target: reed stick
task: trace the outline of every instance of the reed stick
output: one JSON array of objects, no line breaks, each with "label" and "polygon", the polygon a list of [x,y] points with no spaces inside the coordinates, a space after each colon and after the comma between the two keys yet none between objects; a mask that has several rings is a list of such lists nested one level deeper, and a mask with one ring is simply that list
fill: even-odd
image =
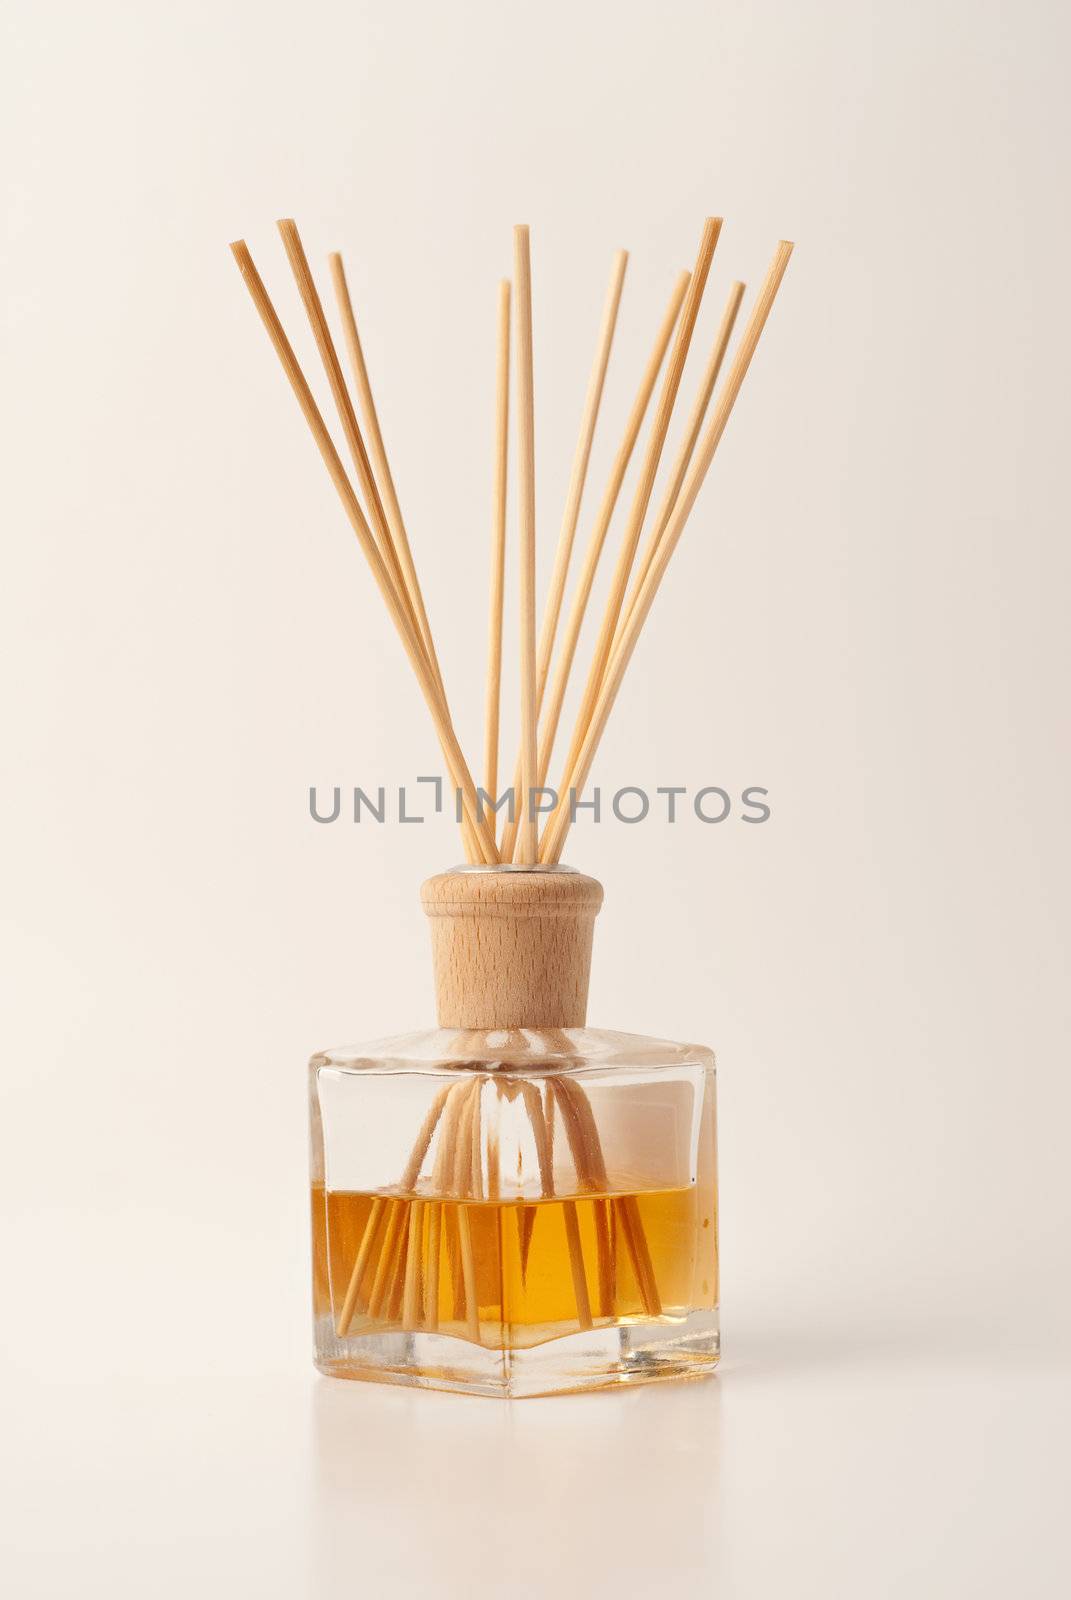
[{"label": "reed stick", "polygon": [[526,1283],[532,1236],[534,1231],[536,1212],[535,1206],[526,1203],[519,1207],[517,1221],[519,1260],[522,1284]]},{"label": "reed stick", "polygon": [[[507,509],[511,286],[507,279],[499,283],[497,311],[497,351],[495,401],[494,468],[487,674],[485,704],[484,783],[486,792],[493,801],[497,799],[504,587]],[[496,828],[496,813],[492,812],[490,826],[493,834]]]},{"label": "reed stick", "polygon": [[443,1199],[442,1225],[451,1289],[455,1296],[460,1273],[460,1248],[456,1225],[451,1229],[451,1217],[445,1206],[453,1192],[453,1179],[457,1145],[456,1136],[457,1123],[468,1085],[466,1081],[457,1081],[451,1087],[441,1121],[439,1138],[432,1175],[432,1186],[435,1194]]},{"label": "reed stick", "polygon": [[594,1199],[600,1308],[600,1316],[611,1318],[615,1315],[616,1292],[616,1273],[613,1234],[613,1201],[608,1197],[602,1196]]},{"label": "reed stick", "polygon": [[649,539],[635,573],[632,588],[617,625],[615,643],[626,625],[635,593],[641,588],[669,520],[701,432],[707,411],[725,356],[745,290],[744,282],[732,283],[723,314],[683,438],[661,501]]},{"label": "reed stick", "polygon": [[[629,1195],[615,1195],[600,1203],[606,1213],[604,1227],[612,1273],[616,1271],[611,1235],[611,1220],[615,1218],[629,1258],[645,1314],[652,1319],[662,1316],[662,1304],[637,1197]],[[603,1195],[610,1187],[597,1126],[588,1096],[579,1084],[568,1084],[567,1088],[576,1107],[593,1187]],[[616,1300],[616,1280],[612,1292]]]},{"label": "reed stick", "polygon": [[501,1198],[501,1162],[499,1120],[497,1114],[488,1131],[487,1148],[487,1194],[490,1199],[497,1200]]},{"label": "reed stick", "polygon": [[[662,1315],[662,1305],[648,1243],[637,1200],[634,1196],[610,1196],[604,1201],[594,1200],[600,1269],[600,1297],[603,1305],[611,1306],[610,1316],[616,1313],[616,1278],[610,1222],[612,1215],[617,1218],[646,1316],[653,1319]],[[607,1195],[609,1181],[597,1127],[588,1096],[579,1084],[564,1080],[555,1086],[561,1103],[570,1109],[565,1127],[569,1130],[575,1167],[584,1187],[594,1195]]]},{"label": "reed stick", "polygon": [[424,1319],[426,1331],[437,1332],[439,1316],[439,1267],[442,1224],[442,1203],[438,1200],[432,1200],[427,1206],[428,1230],[427,1257],[425,1280],[425,1308]]},{"label": "reed stick", "polygon": [[[446,693],[416,577],[405,529],[398,509],[401,543],[413,576],[411,584],[406,576],[393,522],[388,522],[379,488],[372,469],[312,271],[295,222],[284,218],[277,224],[329,383],[378,544],[397,593],[408,614],[410,625],[425,653],[447,720],[451,720]],[[464,813],[461,819],[463,836],[469,860],[480,861],[483,854]],[[377,433],[378,422],[360,346],[357,338],[359,364]],[[393,486],[380,433],[380,452],[386,477]],[[354,337],[357,325],[351,310]]]},{"label": "reed stick", "polygon": [[402,1317],[405,1285],[408,1267],[408,1251],[413,1204],[403,1202],[403,1215],[399,1230],[392,1267],[391,1283],[381,1311],[381,1319],[390,1324],[399,1323]]},{"label": "reed stick", "polygon": [[[599,1138],[591,1116],[590,1131],[582,1116],[581,1103],[586,1107],[590,1117],[590,1105],[584,1091],[566,1079],[554,1082],[553,1091],[560,1110],[576,1173],[583,1188],[593,1195],[600,1190],[605,1193],[608,1181]],[[597,1271],[600,1316],[613,1317],[616,1293],[614,1266],[609,1222],[610,1210],[608,1203],[595,1201]]]},{"label": "reed stick", "polygon": [[409,616],[411,624],[419,632],[395,544],[330,329],[308,259],[295,222],[290,218],[278,220],[277,225],[329,384],[342,430],[365,502],[367,517],[399,600]]},{"label": "reed stick", "polygon": [[424,1202],[414,1200],[410,1206],[403,1308],[403,1331],[415,1331],[420,1325],[423,1302],[421,1271],[423,1252]]},{"label": "reed stick", "polygon": [[[546,780],[573,662],[600,558],[632,454],[688,288],[690,274],[685,271],[677,279],[633,403],[600,507],[588,541],[561,642],[557,665],[543,706],[538,758],[538,784],[543,785]],[[503,860],[510,859],[503,848]]]},{"label": "reed stick", "polygon": [[[341,254],[335,251],[329,257],[329,266],[353,376],[369,436],[379,499],[385,507],[391,545],[409,604],[412,624],[420,636],[447,715],[449,711],[444,681],[382,433]],[[463,811],[460,826],[469,862],[484,861],[484,854],[467,815]]]},{"label": "reed stick", "polygon": [[[410,1205],[409,1224],[396,1241],[388,1237],[384,1244],[384,1255],[392,1247],[394,1283],[389,1292],[384,1292],[377,1303],[390,1319],[395,1302],[402,1302],[403,1329],[413,1332],[419,1325],[421,1309],[429,1295],[425,1294],[421,1272],[423,1232],[414,1228],[414,1214],[419,1213],[422,1219],[425,1202],[417,1200],[413,1192],[433,1137],[452,1096],[461,1104],[472,1085],[448,1083],[434,1097],[423,1120],[400,1181],[401,1203]],[[437,1165],[456,1164],[457,1146],[447,1141],[454,1137],[457,1115],[444,1121]],[[431,1226],[439,1227],[437,1214],[433,1219],[429,1213],[429,1236]],[[438,1269],[438,1235],[436,1231],[436,1273]],[[435,1296],[436,1316],[438,1302],[436,1285]],[[414,1248],[418,1254],[414,1262]]]},{"label": "reed stick", "polygon": [[563,1202],[563,1215],[577,1310],[577,1320],[582,1330],[590,1330],[593,1326],[576,1204],[570,1199]]},{"label": "reed stick", "polygon": [[574,766],[584,731],[593,711],[609,657],[643,527],[711,265],[723,221],[719,218],[709,218],[706,222],[681,315],[671,356],[664,378],[658,406],[611,581],[600,628],[577,718],[573,741],[565,765],[566,773]]},{"label": "reed stick", "polygon": [[478,1079],[474,1084],[467,1086],[464,1104],[458,1120],[453,1192],[457,1195],[456,1214],[468,1333],[476,1342],[480,1340],[480,1322],[476,1268],[468,1207],[462,1197],[472,1193],[474,1183],[473,1160],[473,1119],[479,1120],[481,1083]]},{"label": "reed stick", "polygon": [[480,1342],[480,1325],[475,1258],[472,1244],[470,1219],[467,1204],[458,1200],[456,1207],[456,1216],[465,1298],[467,1328],[472,1340]]},{"label": "reed stick", "polygon": [[309,428],[416,675],[437,732],[453,784],[461,790],[465,811],[479,842],[480,851],[486,863],[498,862],[497,846],[478,814],[475,788],[453,727],[422,647],[406,608],[394,585],[335,446],[277,314],[244,241],[235,241],[231,246],[233,256]]},{"label": "reed stick", "polygon": [[383,437],[341,254],[333,251],[329,257],[329,267],[353,378],[366,428],[375,478],[398,560],[406,592],[435,677],[445,696],[441,671],[422,592]]},{"label": "reed stick", "polygon": [[336,1334],[341,1338],[347,1335],[357,1305],[361,1281],[365,1273],[374,1239],[379,1229],[380,1221],[386,1202],[383,1196],[376,1196],[372,1204],[355,1260],[343,1304],[336,1323]]},{"label": "reed stick", "polygon": [[400,1189],[407,1194],[414,1189],[433,1137],[447,1102],[455,1085],[451,1082],[442,1088],[433,1099],[422,1123],[401,1178]]},{"label": "reed stick", "polygon": [[555,1120],[552,1101],[553,1097],[552,1084],[553,1080],[547,1079],[547,1106],[545,1119],[546,1131],[546,1155],[548,1171],[552,1174],[554,1170],[555,1130]]},{"label": "reed stick", "polygon": [[536,650],[536,532],[531,274],[529,229],[524,224],[514,228],[514,275],[516,300],[518,493],[519,507],[521,750],[522,787],[517,859],[523,864],[535,864],[538,854],[538,826],[533,804],[537,767]]},{"label": "reed stick", "polygon": [[[431,1317],[438,1323],[438,1275],[441,1202],[425,1203],[411,1194],[437,1126],[442,1128],[436,1163],[436,1180],[455,1200],[459,1264],[465,1295],[466,1313],[470,1334],[479,1339],[476,1268],[465,1198],[482,1198],[482,1119],[480,1113],[482,1079],[445,1085],[428,1109],[404,1171],[401,1187],[410,1207],[408,1226],[397,1237],[387,1234],[373,1292],[377,1310],[391,1320],[395,1306],[401,1307],[404,1331],[414,1331]],[[424,1272],[422,1268],[424,1210],[428,1211],[429,1258]],[[384,1287],[383,1273],[393,1277],[393,1287]],[[457,1289],[457,1262],[454,1263],[455,1293]],[[414,1220],[418,1213],[421,1219],[419,1228]],[[430,1258],[434,1239],[434,1264]]]},{"label": "reed stick", "polygon": [[[628,251],[620,250],[615,254],[605,298],[594,359],[588,382],[563,516],[540,630],[537,663],[536,706],[537,716],[541,709],[548,678],[600,407],[614,338],[628,260]],[[500,851],[503,861],[512,861],[519,821],[516,816],[506,821]],[[518,756],[513,784],[515,794],[522,785],[521,762]]]},{"label": "reed stick", "polygon": [[[546,1111],[538,1088],[534,1083],[521,1082],[521,1093],[533,1132],[541,1178],[541,1186],[544,1197],[549,1198],[554,1195],[552,1128],[554,1100],[552,1093],[548,1092]],[[567,1220],[566,1231],[579,1322],[584,1329],[592,1327],[586,1287],[586,1275],[579,1229],[570,1229]],[[520,1240],[522,1261],[526,1259],[531,1237],[531,1227],[526,1241],[523,1229]],[[534,1212],[530,1212],[531,1218],[534,1226]]]},{"label": "reed stick", "polygon": [[[540,1092],[534,1083],[521,1083],[520,1088],[535,1142],[544,1197],[554,1195],[554,1108],[556,1101],[553,1084],[548,1079],[548,1100],[544,1111]],[[576,1319],[584,1330],[591,1327],[591,1303],[588,1298],[588,1271],[584,1265],[584,1252],[580,1234],[580,1225],[576,1219],[576,1205],[570,1200],[563,1200],[561,1209],[565,1219],[565,1234],[576,1302]],[[522,1237],[522,1251],[526,1249]]]},{"label": "reed stick", "polygon": [[708,423],[650,567],[631,604],[628,624],[614,648],[593,714],[585,729],[576,761],[566,776],[557,804],[549,815],[541,844],[541,861],[548,863],[558,861],[571,822],[570,791],[581,792],[589,774],[594,757],[646,618],[718,447],[771,310],[792,253],[792,243],[780,241]]},{"label": "reed stick", "polygon": [[479,1079],[473,1098],[473,1108],[471,1114],[470,1136],[471,1140],[470,1159],[470,1170],[471,1174],[469,1190],[475,1199],[482,1199],[484,1195],[483,1166],[483,1116],[483,1080]]},{"label": "reed stick", "polygon": [[404,1244],[404,1225],[406,1210],[404,1202],[392,1200],[388,1202],[389,1208],[386,1231],[380,1251],[367,1310],[370,1321],[384,1320],[384,1310],[395,1281],[397,1256]]},{"label": "reed stick", "polygon": [[541,1096],[538,1087],[533,1083],[521,1082],[522,1097],[532,1130],[540,1173],[542,1194],[548,1198],[554,1196],[554,1182],[551,1146],[547,1130],[547,1123]]},{"label": "reed stick", "polygon": [[662,1315],[662,1306],[649,1249],[636,1195],[615,1197],[614,1203],[646,1315],[653,1319]]}]

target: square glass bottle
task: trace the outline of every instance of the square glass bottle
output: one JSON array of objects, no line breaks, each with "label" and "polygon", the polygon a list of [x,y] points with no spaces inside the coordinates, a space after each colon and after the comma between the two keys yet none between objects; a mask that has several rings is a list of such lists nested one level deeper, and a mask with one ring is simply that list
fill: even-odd
[{"label": "square glass bottle", "polygon": [[567,868],[461,868],[428,881],[421,895],[431,923],[440,1028],[316,1055],[310,1062],[314,1324],[317,1366],[328,1375],[504,1396],[549,1394],[708,1373],[718,1362],[718,1271],[714,1057],[704,1048],[585,1027],[593,922],[602,900],[600,884]]}]

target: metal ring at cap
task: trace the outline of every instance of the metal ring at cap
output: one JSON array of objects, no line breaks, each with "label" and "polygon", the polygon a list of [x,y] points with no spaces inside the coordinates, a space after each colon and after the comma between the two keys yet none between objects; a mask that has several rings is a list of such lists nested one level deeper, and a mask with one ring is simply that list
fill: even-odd
[{"label": "metal ring at cap", "polygon": [[465,863],[447,869],[449,874],[461,873],[466,874],[514,873],[555,874],[568,874],[577,875],[578,870],[568,865],[559,863],[539,864],[499,863]]}]

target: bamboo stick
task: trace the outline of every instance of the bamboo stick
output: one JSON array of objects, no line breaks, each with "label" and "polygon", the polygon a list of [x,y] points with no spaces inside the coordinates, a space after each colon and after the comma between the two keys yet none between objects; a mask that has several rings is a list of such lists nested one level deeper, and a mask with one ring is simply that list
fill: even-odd
[{"label": "bamboo stick", "polygon": [[565,763],[566,774],[572,769],[595,704],[608,660],[653,488],[722,223],[721,218],[709,218],[705,224],[661,394],[613,575],[569,753]]},{"label": "bamboo stick", "polygon": [[581,792],[643,626],[725,430],[793,251],[790,241],[780,241],[726,379],[653,560],[632,605],[627,626],[611,658],[593,715],[586,729],[577,760],[566,779],[557,804],[549,816],[541,846],[541,861],[558,862],[571,820],[569,791]]},{"label": "bamboo stick", "polygon": [[[504,585],[507,509],[510,338],[510,309],[511,287],[507,279],[499,284],[497,315],[497,350],[495,408],[495,451],[487,675],[485,704],[484,785],[493,802],[497,800]],[[491,813],[490,826],[493,835],[496,827],[496,813]]]},{"label": "bamboo stick", "polygon": [[410,661],[432,717],[454,785],[462,791],[464,808],[479,842],[484,861],[492,864],[499,859],[495,842],[477,814],[475,787],[421,644],[414,631],[407,610],[398,595],[341,460],[269,296],[244,241],[235,241],[230,247],[247,288],[300,407]]},{"label": "bamboo stick", "polygon": [[[589,378],[559,537],[540,631],[537,663],[536,714],[541,710],[545,693],[596,428],[615,331],[628,260],[628,252],[620,249],[614,258],[602,314],[595,355]],[[504,861],[512,861],[519,819],[507,820],[501,844],[501,856]],[[520,757],[518,757],[513,785],[516,794],[522,782]]]}]

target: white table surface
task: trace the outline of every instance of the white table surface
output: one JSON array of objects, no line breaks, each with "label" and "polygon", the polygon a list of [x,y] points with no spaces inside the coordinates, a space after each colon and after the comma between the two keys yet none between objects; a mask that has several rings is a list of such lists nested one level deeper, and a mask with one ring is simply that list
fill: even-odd
[{"label": "white table surface", "polygon": [[737,1327],[722,1372],[712,1380],[567,1399],[501,1403],[321,1379],[302,1363],[271,1372],[250,1358],[246,1372],[150,1373],[142,1357],[126,1375],[116,1346],[96,1376],[80,1370],[77,1354],[31,1376],[8,1372],[4,1399],[8,1593],[14,1596],[254,1595],[288,1597],[682,1595],[771,1596],[1056,1596],[1068,1592],[1066,1440],[1071,1417],[1067,1366],[1053,1352],[1016,1350],[1009,1330],[921,1316],[888,1326],[848,1318],[826,1330],[792,1325]]}]

